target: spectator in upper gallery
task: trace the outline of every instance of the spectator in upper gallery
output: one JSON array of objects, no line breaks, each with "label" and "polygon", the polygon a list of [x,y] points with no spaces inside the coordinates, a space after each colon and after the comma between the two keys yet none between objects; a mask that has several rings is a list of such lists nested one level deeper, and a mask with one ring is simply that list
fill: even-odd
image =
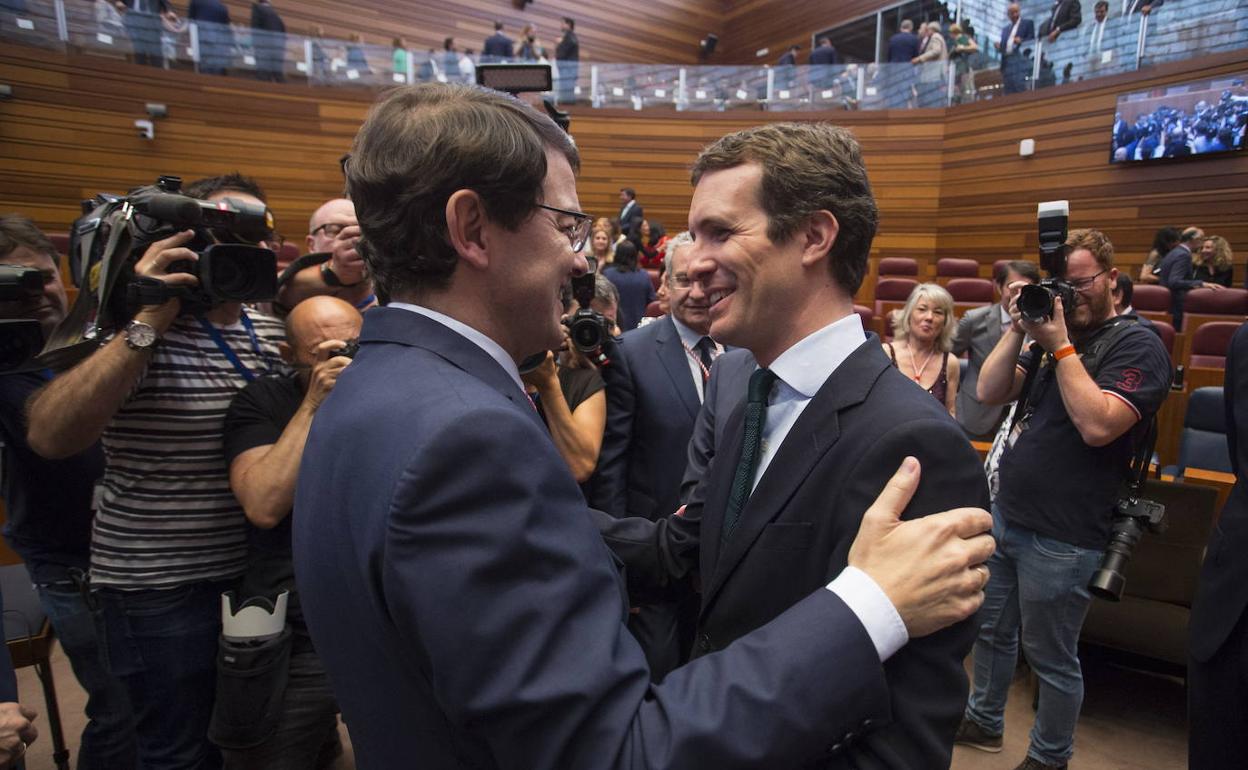
[{"label": "spectator in upper gallery", "polygon": [[794,44],[789,47],[776,62],[776,81],[777,87],[784,89],[794,88],[796,83],[796,74],[797,54],[800,49],[799,45]]},{"label": "spectator in upper gallery", "polygon": [[820,36],[817,41],[815,48],[810,52],[809,63],[812,68],[812,81],[816,88],[827,88],[832,85],[835,75],[832,68],[839,62],[837,52],[830,39],[825,36]]},{"label": "spectator in upper gallery", "polygon": [[197,23],[199,47],[199,73],[223,75],[231,62],[233,55],[234,40],[229,12],[222,0],[191,0],[187,14],[188,19]]},{"label": "spectator in upper gallery", "polygon": [[482,54],[482,63],[494,62],[504,60],[510,60],[514,55],[514,45],[513,40],[503,33],[504,23],[500,21],[494,21],[494,34],[485,39]]},{"label": "spectator in upper gallery", "polygon": [[1233,253],[1228,241],[1224,237],[1213,235],[1205,238],[1199,251],[1193,255],[1194,267],[1193,278],[1208,283],[1217,284],[1226,287],[1230,287],[1233,279]]},{"label": "spectator in upper gallery", "polygon": [[914,33],[914,26],[912,20],[906,19],[901,22],[899,31],[890,37],[888,44],[888,63],[909,63],[919,54],[919,38]]},{"label": "spectator in upper gallery", "polygon": [[603,271],[603,275],[615,285],[620,295],[618,310],[617,323],[622,332],[626,332],[636,327],[643,316],[649,303],[657,298],[649,273],[638,269],[638,253],[636,245],[631,241],[625,241],[617,245],[613,264]]},{"label": "spectator in upper gallery", "polygon": [[392,42],[392,73],[398,75],[403,75],[405,79],[408,69],[409,55],[406,42],[403,37],[395,37]]},{"label": "spectator in upper gallery", "polygon": [[447,80],[448,81],[458,81],[461,77],[461,73],[459,63],[460,58],[455,46],[454,37],[445,37],[443,43],[443,51],[441,55],[441,69]]},{"label": "spectator in upper gallery", "polygon": [[559,74],[559,102],[568,103],[575,101],[575,87],[579,74],[579,42],[575,32],[575,19],[566,16],[562,18],[561,28],[562,36],[556,48],[556,64]]},{"label": "spectator in upper gallery", "polygon": [[1218,290],[1224,288],[1220,284],[1196,279],[1194,276],[1196,259],[1194,253],[1198,245],[1204,241],[1204,233],[1200,228],[1192,226],[1184,230],[1177,245],[1163,259],[1156,270],[1160,283],[1172,292],[1171,313],[1176,331],[1181,330],[1183,310],[1187,292],[1196,288],[1208,288]]},{"label": "spectator in upper gallery", "polygon": [[135,63],[159,67],[165,67],[165,60],[161,45],[161,19],[177,19],[166,0],[114,0],[114,5],[123,16],[123,22],[131,41]]},{"label": "spectator in upper gallery", "polygon": [[1143,16],[1147,16],[1164,5],[1164,0],[1132,0],[1126,15],[1134,14],[1138,10]]},{"label": "spectator in upper gallery", "polygon": [[1083,36],[1087,43],[1082,46],[1085,53],[1090,56],[1099,56],[1103,48],[1105,31],[1109,8],[1108,0],[1098,0],[1094,7],[1094,22],[1086,30]]},{"label": "spectator in upper gallery", "polygon": [[532,23],[526,23],[521,34],[520,46],[516,57],[524,61],[534,61],[538,60],[542,47],[537,37],[537,27]]},{"label": "spectator in upper gallery", "polygon": [[1029,66],[1021,49],[1025,42],[1035,39],[1034,22],[1021,16],[1021,6],[1016,2],[1010,4],[1007,9],[1007,23],[1002,27],[999,41],[994,44],[1001,55],[1001,68],[1003,75],[1005,93],[1015,93],[1025,90]]},{"label": "spectator in upper gallery", "polygon": [[1049,16],[1041,25],[1039,32],[1041,36],[1046,37],[1048,42],[1056,42],[1061,34],[1077,28],[1082,21],[1080,0],[1054,0]]},{"label": "spectator in upper gallery", "polygon": [[971,74],[973,60],[980,51],[978,44],[973,36],[967,33],[961,25],[956,23],[949,26],[950,58],[955,62],[957,89],[954,97],[959,101],[969,101],[974,99],[974,86]]},{"label": "spectator in upper gallery", "polygon": [[920,53],[910,62],[919,67],[916,86],[917,106],[922,107],[940,106],[944,103],[943,94],[947,82],[944,63],[948,60],[948,47],[941,30],[940,22],[933,21],[920,26],[922,31]]},{"label": "spectator in upper gallery", "polygon": [[1159,278],[1155,271],[1161,260],[1177,246],[1180,240],[1180,231],[1173,227],[1163,227],[1156,231],[1151,249],[1140,270],[1139,283],[1146,284],[1155,284],[1159,282]]},{"label": "spectator in upper gallery", "polygon": [[277,11],[268,0],[257,0],[253,4],[250,24],[256,61],[256,75],[258,79],[284,83],[284,70],[286,35],[285,25]]},{"label": "spectator in upper gallery", "polygon": [[371,69],[365,52],[363,48],[364,44],[362,36],[358,33],[353,33],[350,37],[350,42],[346,48],[346,64],[348,69],[356,71],[359,75],[371,74]]},{"label": "spectator in upper gallery", "polygon": [[459,59],[459,67],[461,79],[466,83],[471,84],[476,84],[476,64],[474,60],[474,50],[466,48],[460,52]]}]

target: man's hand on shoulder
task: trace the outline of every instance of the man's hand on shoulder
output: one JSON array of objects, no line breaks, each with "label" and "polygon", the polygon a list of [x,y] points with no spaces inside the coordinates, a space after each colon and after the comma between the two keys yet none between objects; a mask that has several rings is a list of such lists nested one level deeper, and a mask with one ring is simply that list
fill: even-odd
[{"label": "man's hand on shoulder", "polygon": [[921,470],[917,459],[908,457],[863,517],[858,534],[849,552],[848,564],[861,570],[873,579],[889,599],[904,623],[911,638],[928,635],[972,615],[983,602],[983,588],[987,582],[987,568],[982,566],[996,548],[991,534],[992,516],[980,508],[960,508],[906,521],[901,520],[901,514],[918,488]]}]

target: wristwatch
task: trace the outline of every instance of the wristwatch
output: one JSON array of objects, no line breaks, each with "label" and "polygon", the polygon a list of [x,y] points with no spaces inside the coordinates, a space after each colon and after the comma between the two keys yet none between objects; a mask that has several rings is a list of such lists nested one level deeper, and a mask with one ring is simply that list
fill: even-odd
[{"label": "wristwatch", "polygon": [[132,349],[142,351],[150,348],[154,345],[158,338],[155,328],[144,322],[133,319],[125,328],[123,334],[127,345]]},{"label": "wristwatch", "polygon": [[341,279],[332,269],[328,261],[321,264],[320,270],[322,278],[327,286],[339,288],[352,288],[360,285],[363,281],[349,284],[343,283]]}]

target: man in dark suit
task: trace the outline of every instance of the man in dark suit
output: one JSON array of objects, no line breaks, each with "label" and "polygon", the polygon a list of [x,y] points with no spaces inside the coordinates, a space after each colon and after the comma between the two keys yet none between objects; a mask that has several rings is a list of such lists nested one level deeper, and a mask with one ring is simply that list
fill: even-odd
[{"label": "man in dark suit", "polygon": [[[655,520],[677,510],[686,452],[712,365],[723,349],[710,336],[706,300],[693,300],[688,270],[691,239],[683,232],[668,243],[665,275],[671,313],[650,324],[626,333],[616,346],[611,365],[602,369],[607,385],[607,421],[590,503],[594,507],[618,517],[633,515]],[[646,652],[652,674],[658,680],[680,663],[680,646],[676,631],[676,602],[664,602],[641,606],[628,625]]]},{"label": "man in dark suit", "polygon": [[277,11],[268,0],[256,0],[252,7],[251,24],[256,60],[256,75],[258,79],[284,83],[284,63],[286,32],[284,23]]},{"label": "man in dark suit", "polygon": [[1242,325],[1232,338],[1227,355],[1224,390],[1228,450],[1236,482],[1213,529],[1201,571],[1191,615],[1188,678],[1189,714],[1189,765],[1192,770],[1213,770],[1241,765],[1248,752],[1248,736],[1242,728],[1243,715],[1248,707],[1248,682],[1243,675],[1248,638],[1248,559],[1243,558],[1248,549],[1248,443],[1238,441],[1241,431],[1248,439],[1248,325]]},{"label": "man in dark suit", "polygon": [[1034,23],[1029,19],[1021,18],[1021,6],[1017,3],[1012,3],[1007,10],[1008,22],[1002,27],[1000,39],[995,45],[1001,56],[1001,68],[1003,76],[1005,93],[1014,93],[1026,90],[1030,64],[1023,47],[1027,41],[1035,40]]},{"label": "man in dark suit", "polygon": [[834,80],[833,68],[838,62],[837,52],[830,39],[826,37],[820,37],[810,55],[809,62],[812,68],[813,82],[816,88],[830,88]]},{"label": "man in dark suit", "polygon": [[222,0],[191,0],[187,13],[188,19],[198,24],[199,60],[198,70],[202,73],[224,75],[233,58],[234,40],[229,11]]},{"label": "man in dark suit", "polygon": [[913,32],[914,26],[912,20],[906,19],[901,22],[899,31],[891,36],[888,43],[888,51],[887,62],[895,64],[904,63],[909,64],[914,57],[918,56],[920,42],[918,36]]},{"label": "man in dark suit", "polygon": [[621,233],[629,240],[639,241],[641,224],[644,218],[643,208],[636,198],[636,190],[630,187],[620,188],[619,197],[621,207],[618,217],[618,222]]},{"label": "man in dark suit", "polygon": [[957,419],[970,437],[991,439],[1005,413],[1005,406],[984,404],[978,399],[976,388],[980,369],[1010,323],[1008,309],[1013,293],[1008,287],[1019,281],[1038,282],[1041,274],[1035,264],[1029,261],[1018,260],[1005,263],[996,270],[994,278],[1001,303],[967,311],[958,322],[953,343],[953,352],[958,355],[968,353],[968,366],[959,387],[956,408]]},{"label": "man in dark suit", "polygon": [[566,16],[562,18],[561,27],[562,36],[557,45],[555,55],[559,76],[559,102],[564,103],[571,103],[575,101],[575,90],[576,82],[579,76],[579,41],[575,33],[575,19]]},{"label": "man in dark suit", "polygon": [[[660,520],[599,518],[606,540],[625,563],[630,590],[640,595],[681,591],[691,574],[701,578],[702,602],[693,652],[695,659],[737,646],[733,643],[774,619],[843,566],[864,500],[903,456],[919,457],[925,479],[906,516],[922,516],[949,504],[986,505],[986,483],[979,458],[945,410],[892,366],[875,337],[867,337],[851,300],[864,275],[877,214],[857,145],[847,131],[824,124],[773,124],[727,136],[705,150],[694,166],[695,190],[691,210],[693,297],[710,303],[711,334],[750,351],[758,365],[726,414],[715,414],[724,426],[702,481],[683,514]],[[967,688],[963,662],[976,633],[968,621],[909,646],[885,664],[893,715],[845,737],[820,767],[947,767]],[[785,179],[788,193],[759,194],[771,173]]]},{"label": "man in dark suit", "polygon": [[1192,255],[1204,239],[1204,232],[1199,227],[1189,227],[1182,232],[1180,241],[1161,261],[1155,270],[1159,278],[1159,283],[1171,291],[1171,314],[1175,331],[1181,331],[1186,296],[1188,291],[1197,288],[1223,289],[1221,285],[1215,283],[1202,281],[1193,277],[1194,271]]},{"label": "man in dark suit", "polygon": [[482,54],[482,61],[485,63],[509,60],[514,56],[514,41],[502,32],[504,25],[502,21],[494,21],[494,34],[485,39]]},{"label": "man in dark suit", "polygon": [[1040,26],[1040,35],[1046,38],[1049,43],[1056,42],[1061,33],[1078,28],[1082,21],[1080,0],[1054,0],[1050,15]]},{"label": "man in dark suit", "polygon": [[[624,582],[578,489],[521,386],[516,362],[561,342],[559,289],[587,268],[582,251],[588,232],[575,190],[576,149],[550,118],[507,96],[474,87],[425,84],[393,90],[373,109],[353,144],[346,186],[356,206],[370,268],[392,303],[367,313],[357,356],[316,414],[301,464],[296,500],[294,547],[305,617],[332,680],[362,770],[421,764],[439,768],[544,768],[793,767],[838,748],[865,727],[892,718],[883,664],[907,637],[925,637],[975,612],[984,578],[980,563],[992,552],[986,511],[960,509],[917,521],[899,520],[921,472],[910,460],[865,515],[844,572],[732,647],[690,663],[652,685],[641,650],[625,630]],[[395,154],[396,142],[417,151]]]}]

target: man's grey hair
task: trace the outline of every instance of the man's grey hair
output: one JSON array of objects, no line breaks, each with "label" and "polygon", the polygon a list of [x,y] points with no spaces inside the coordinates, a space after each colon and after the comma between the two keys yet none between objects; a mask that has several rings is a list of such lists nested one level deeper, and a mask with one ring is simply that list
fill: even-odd
[{"label": "man's grey hair", "polygon": [[900,26],[900,30],[904,32],[909,32],[913,30],[913,22],[908,19],[902,21]]},{"label": "man's grey hair", "polygon": [[600,273],[595,273],[595,288],[594,299],[607,303],[609,305],[618,307],[619,303],[619,294],[618,290],[614,284]]},{"label": "man's grey hair", "polygon": [[683,231],[675,236],[670,238],[667,243],[664,261],[664,280],[670,283],[673,272],[672,264],[675,251],[679,248],[685,247],[693,243],[693,239],[691,235],[688,231]]}]

